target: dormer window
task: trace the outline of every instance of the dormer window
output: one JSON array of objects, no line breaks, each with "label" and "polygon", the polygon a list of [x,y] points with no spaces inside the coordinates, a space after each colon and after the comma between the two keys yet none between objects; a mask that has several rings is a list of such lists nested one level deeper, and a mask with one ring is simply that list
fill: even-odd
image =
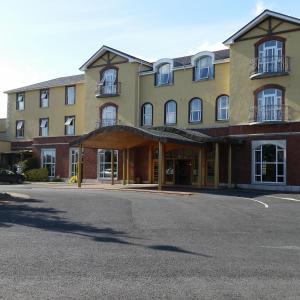
[{"label": "dormer window", "polygon": [[210,56],[203,56],[196,60],[195,68],[195,72],[194,77],[196,82],[197,81],[202,80],[209,79],[213,78],[213,68],[212,57]]},{"label": "dormer window", "polygon": [[171,65],[168,63],[164,64],[162,64],[158,69],[156,75],[156,83],[158,86],[171,84],[172,80]]},{"label": "dormer window", "polygon": [[16,110],[24,110],[25,106],[25,93],[17,93],[16,98]]}]

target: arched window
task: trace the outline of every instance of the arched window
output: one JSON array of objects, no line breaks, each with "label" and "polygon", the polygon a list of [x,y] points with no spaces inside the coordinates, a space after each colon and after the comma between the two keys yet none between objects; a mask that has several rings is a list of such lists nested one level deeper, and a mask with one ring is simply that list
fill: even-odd
[{"label": "arched window", "polygon": [[169,63],[165,63],[165,64],[160,65],[157,70],[156,77],[156,85],[167,85],[171,83],[172,81],[171,65]]},{"label": "arched window", "polygon": [[151,103],[144,103],[142,107],[142,126],[152,126],[153,124],[153,107]]},{"label": "arched window", "polygon": [[103,95],[115,95],[118,93],[117,88],[117,69],[115,68],[111,68],[104,70],[101,74],[100,85],[99,83],[100,89],[100,94]]},{"label": "arched window", "polygon": [[253,181],[256,183],[285,183],[285,173],[286,151],[286,146],[285,141],[254,141],[252,145],[253,153]]},{"label": "arched window", "polygon": [[257,69],[258,73],[273,73],[282,72],[285,70],[284,65],[285,67],[284,49],[285,43],[285,39],[280,37],[274,37],[269,38],[268,36],[267,41],[265,38],[261,40],[256,43]]},{"label": "arched window", "polygon": [[101,109],[101,125],[102,127],[107,126],[111,126],[116,124],[117,122],[117,106],[112,104],[110,105],[106,105],[102,108]]},{"label": "arched window", "polygon": [[200,57],[195,63],[195,71],[194,78],[196,81],[199,80],[209,79],[213,78],[213,68],[212,57],[210,56],[202,56],[204,57]]},{"label": "arched window", "polygon": [[229,97],[226,95],[222,95],[217,98],[217,104],[216,102],[217,110],[216,114],[217,120],[228,120],[229,118]]},{"label": "arched window", "polygon": [[257,122],[276,121],[282,121],[283,119],[283,107],[282,103],[283,101],[283,93],[282,89],[276,88],[265,88],[256,94],[256,100],[257,104],[256,111],[256,118]]},{"label": "arched window", "polygon": [[165,107],[165,124],[169,125],[176,124],[177,120],[177,103],[173,100],[169,100],[171,101],[166,102]]},{"label": "arched window", "polygon": [[198,98],[193,98],[189,103],[189,122],[192,123],[197,122],[201,122],[202,120],[202,100]]}]

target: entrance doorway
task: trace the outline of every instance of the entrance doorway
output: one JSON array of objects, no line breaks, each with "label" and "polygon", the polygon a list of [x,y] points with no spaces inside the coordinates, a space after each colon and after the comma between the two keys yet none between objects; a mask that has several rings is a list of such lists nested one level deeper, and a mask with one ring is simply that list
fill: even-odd
[{"label": "entrance doorway", "polygon": [[184,159],[179,159],[175,161],[175,184],[180,185],[191,185],[192,183],[192,160]]}]

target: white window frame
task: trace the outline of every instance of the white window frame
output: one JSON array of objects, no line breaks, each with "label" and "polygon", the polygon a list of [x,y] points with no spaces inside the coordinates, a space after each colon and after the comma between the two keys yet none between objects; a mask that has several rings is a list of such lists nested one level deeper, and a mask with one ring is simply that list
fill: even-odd
[{"label": "white window frame", "polygon": [[[169,100],[165,105],[165,124],[168,125],[175,125],[177,122],[177,104],[175,100]],[[174,103],[175,105],[175,111],[168,111],[168,108],[171,103]],[[174,119],[174,122],[171,121]]]},{"label": "white window frame", "polygon": [[117,70],[114,68],[110,68],[112,69],[108,69],[103,72],[101,81],[100,82],[100,86],[102,86],[102,88],[103,94],[108,95],[115,95],[117,92],[117,81],[116,83],[117,77]]},{"label": "white window frame", "polygon": [[68,119],[65,121],[65,135],[74,135],[75,133],[75,116],[67,116],[64,118]]},{"label": "white window frame", "polygon": [[[213,59],[211,56],[207,55],[199,58],[198,59],[196,62],[195,67],[195,81],[198,81],[212,79],[213,77]],[[202,76],[202,70],[207,70],[207,74],[206,76]],[[202,62],[207,59],[206,63],[207,62],[205,66],[202,66]]]},{"label": "white window frame", "polygon": [[[41,168],[46,168],[47,165],[50,165],[50,169],[51,167],[50,173],[48,177],[51,178],[55,177],[56,171],[56,149],[54,148],[42,148],[41,151]],[[44,158],[45,152],[50,152],[54,153],[54,156],[51,157],[51,162],[44,162]]]},{"label": "white window frame", "polygon": [[[98,149],[97,158],[97,179],[100,181],[104,181],[111,180],[111,175],[107,177],[103,176],[101,176],[102,170],[102,166],[100,166],[104,163],[104,165],[105,163],[104,170],[108,169],[106,167],[108,166],[111,171],[111,161],[108,162],[103,162],[103,157],[105,157],[105,152],[111,152],[111,150],[102,149]],[[116,181],[118,178],[118,171],[119,173],[118,166],[118,150],[114,150],[115,156],[116,156],[114,162],[115,167],[114,170],[115,175],[114,178]],[[104,172],[105,174],[105,171]]]},{"label": "white window frame", "polygon": [[25,108],[25,93],[17,93],[17,94],[16,98],[17,96],[16,102],[17,100],[17,110],[19,111],[23,111]]},{"label": "white window frame", "polygon": [[[71,86],[66,86],[66,105],[74,105],[76,101],[76,86],[74,85],[69,85]],[[69,89],[74,89],[74,93],[72,101],[70,100],[69,93]]]},{"label": "white window frame", "polygon": [[[284,43],[283,41],[279,41],[275,39],[276,40],[270,40],[263,43],[259,45],[257,50],[258,52],[258,73],[273,73],[280,72],[284,71],[284,60],[283,53]],[[268,43],[272,43],[270,42],[276,43],[273,45],[268,45]]]},{"label": "white window frame", "polygon": [[[202,122],[202,100],[199,98],[194,98],[190,100],[189,105],[189,123],[195,123]],[[192,105],[194,101],[199,101],[200,105],[200,108],[198,109],[193,109]],[[194,113],[198,113],[199,117],[199,119],[194,120]]]},{"label": "white window frame", "polygon": [[69,175],[70,177],[79,175],[78,174],[77,172],[78,164],[79,152],[79,148],[74,148],[74,147],[69,149]]},{"label": "white window frame", "polygon": [[[16,138],[23,138],[25,134],[24,132],[25,130],[24,131],[25,127],[24,129],[25,121],[23,120],[17,120],[16,123]],[[20,134],[21,133],[23,134]]]},{"label": "white window frame", "polygon": [[49,119],[47,118],[42,118],[41,117],[39,126],[40,128],[40,136],[45,137],[49,135]]},{"label": "white window frame", "polygon": [[[217,121],[225,121],[229,120],[229,101],[230,101],[229,97],[230,96],[224,95],[217,97]],[[222,112],[225,111],[225,117],[223,117]],[[225,106],[223,102],[223,101],[225,102],[224,98],[226,101]]]},{"label": "white window frame", "polygon": [[[143,104],[142,109],[142,126],[152,126],[153,124],[153,106],[152,104],[148,102],[148,103]],[[146,111],[146,107],[149,106],[151,109],[151,113]]]},{"label": "white window frame", "polygon": [[43,108],[48,108],[49,106],[49,90],[47,89],[43,90],[41,90],[40,97],[40,107]]},{"label": "white window frame", "polygon": [[[102,108],[101,115],[101,126],[103,127],[116,125],[117,123],[117,107],[113,105],[106,105],[106,106]],[[106,115],[107,113],[107,117]]]},{"label": "white window frame", "polygon": [[[275,88],[266,88],[258,93],[256,96],[257,98],[257,122],[271,122],[282,121],[283,119],[283,107],[282,103],[283,99],[283,93],[281,89]],[[273,102],[273,104],[268,104],[268,102]],[[271,93],[265,93],[269,91]],[[274,90],[273,94],[271,91]]]},{"label": "white window frame", "polygon": [[[286,140],[260,140],[256,141],[252,141],[252,184],[269,185],[286,185],[286,180],[287,176],[286,169],[286,161],[287,163],[286,156]],[[256,172],[256,156],[255,158],[256,151],[259,151],[258,148],[265,145],[273,145],[282,149],[283,151],[283,176],[277,174],[277,166],[276,169],[276,182],[257,181],[255,176],[262,176],[262,169],[261,171],[261,175],[257,175]],[[276,149],[276,162],[272,163],[277,165],[282,163],[277,160],[277,154],[278,149]],[[283,181],[282,182],[278,182],[278,177],[283,177]],[[261,154],[261,169],[263,164],[262,161],[262,152]]]}]

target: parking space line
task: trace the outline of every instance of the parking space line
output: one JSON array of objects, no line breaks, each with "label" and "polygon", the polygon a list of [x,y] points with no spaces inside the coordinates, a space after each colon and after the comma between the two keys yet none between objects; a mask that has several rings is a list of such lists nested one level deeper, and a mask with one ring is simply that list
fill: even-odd
[{"label": "parking space line", "polygon": [[269,198],[274,198],[279,199],[291,201],[300,202],[300,200],[299,199],[284,197],[275,196],[267,195],[269,196],[265,196]]}]

